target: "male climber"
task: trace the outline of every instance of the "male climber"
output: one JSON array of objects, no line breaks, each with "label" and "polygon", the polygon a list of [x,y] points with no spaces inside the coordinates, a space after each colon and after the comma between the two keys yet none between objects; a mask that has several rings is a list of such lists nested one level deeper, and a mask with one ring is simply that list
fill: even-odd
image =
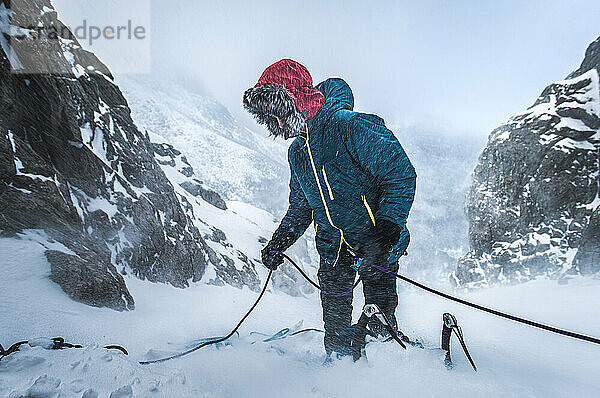
[{"label": "male climber", "polygon": [[[276,137],[295,138],[289,148],[288,157],[291,172],[289,206],[285,216],[262,252],[262,263],[273,271],[284,261],[280,252],[284,252],[301,236],[313,221],[316,232],[316,246],[321,259],[318,274],[319,283],[325,291],[336,293],[344,292],[352,288],[357,267],[362,283],[366,304],[376,304],[396,328],[395,312],[398,302],[395,278],[371,266],[375,264],[395,272],[398,268],[398,260],[404,253],[411,238],[405,224],[415,195],[416,174],[414,168],[397,139],[378,116],[353,111],[354,101],[352,91],[346,82],[339,78],[330,78],[314,87],[311,75],[304,66],[290,59],[282,59],[265,70],[255,86],[244,91],[243,106]],[[342,332],[352,325],[352,294],[337,297],[321,293],[325,331],[324,344],[328,357],[334,352],[344,355],[349,353],[349,342]],[[376,334],[385,334],[385,330],[374,323],[368,327]],[[358,268],[356,262],[363,259]]]}]

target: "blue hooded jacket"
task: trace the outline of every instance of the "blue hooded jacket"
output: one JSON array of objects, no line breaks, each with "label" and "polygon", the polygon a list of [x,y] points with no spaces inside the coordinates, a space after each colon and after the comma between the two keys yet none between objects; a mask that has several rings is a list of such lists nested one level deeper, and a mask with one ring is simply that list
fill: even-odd
[{"label": "blue hooded jacket", "polygon": [[351,89],[343,79],[331,78],[315,87],[325,96],[325,102],[316,115],[307,121],[307,132],[295,139],[287,152],[291,171],[289,207],[280,225],[294,234],[295,239],[299,238],[313,220],[316,231],[316,246],[321,257],[328,263],[335,266],[344,243],[359,252],[374,243],[377,220],[388,220],[401,227],[402,233],[388,261],[395,262],[405,251],[411,238],[405,224],[415,196],[416,172],[401,145],[380,117],[353,111],[354,101]]}]

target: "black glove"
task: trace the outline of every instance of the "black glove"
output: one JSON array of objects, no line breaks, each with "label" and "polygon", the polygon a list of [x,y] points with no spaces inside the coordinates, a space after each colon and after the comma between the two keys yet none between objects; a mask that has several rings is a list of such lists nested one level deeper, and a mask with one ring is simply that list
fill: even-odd
[{"label": "black glove", "polygon": [[377,219],[375,235],[373,242],[369,245],[357,248],[355,252],[355,260],[357,261],[361,258],[363,259],[358,268],[359,274],[364,274],[373,271],[371,264],[385,265],[380,263],[380,261],[388,259],[394,247],[400,238],[402,230],[398,225],[390,221],[383,219]]},{"label": "black glove", "polygon": [[274,252],[283,252],[289,248],[296,240],[297,238],[293,232],[285,226],[281,225],[275,230],[271,239],[263,249],[261,252],[261,259],[263,264],[267,268],[274,271],[284,262],[284,257],[280,254]]},{"label": "black glove", "polygon": [[376,222],[376,242],[380,249],[382,253],[390,253],[400,238],[402,231],[401,227],[397,225],[397,224],[386,219],[377,219]]},{"label": "black glove", "polygon": [[[271,242],[261,250],[261,259],[264,266],[269,269],[273,271],[277,270],[278,266],[282,264],[284,260],[283,256],[279,253],[278,254],[278,250],[271,246]],[[277,252],[272,252],[276,250]]]}]

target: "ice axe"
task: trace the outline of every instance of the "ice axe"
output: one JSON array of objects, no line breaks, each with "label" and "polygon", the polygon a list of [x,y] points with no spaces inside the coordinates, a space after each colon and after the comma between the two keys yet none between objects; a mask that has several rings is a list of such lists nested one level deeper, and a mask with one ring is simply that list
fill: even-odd
[{"label": "ice axe", "polygon": [[445,360],[446,366],[452,366],[452,363],[450,351],[450,342],[453,331],[455,334],[466,356],[474,370],[477,371],[476,366],[466,346],[463,335],[462,330],[458,325],[457,320],[455,316],[449,313],[443,313],[443,324],[441,342],[441,346],[442,350],[446,351],[446,356]]}]

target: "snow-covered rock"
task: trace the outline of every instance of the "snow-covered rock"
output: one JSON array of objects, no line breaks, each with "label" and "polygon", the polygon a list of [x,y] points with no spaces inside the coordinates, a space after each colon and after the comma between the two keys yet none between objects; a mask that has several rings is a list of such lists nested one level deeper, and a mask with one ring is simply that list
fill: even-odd
[{"label": "snow-covered rock", "polygon": [[[217,193],[202,183],[181,153],[158,137],[152,142],[148,134],[139,130],[132,120],[127,102],[113,81],[109,71],[93,54],[84,50],[58,19],[48,0],[21,2],[18,10],[11,10],[8,0],[0,2],[0,89],[2,106],[0,110],[0,229],[3,235],[19,238],[24,230],[43,231],[40,243],[46,247],[46,257],[51,266],[50,278],[74,299],[95,306],[105,306],[119,310],[133,309],[134,301],[125,284],[122,274],[131,273],[142,279],[185,287],[191,282],[204,280],[258,290],[260,280],[254,266],[259,246],[259,229],[242,217],[236,217],[237,229],[252,233],[254,245],[244,242],[240,244],[255,251],[251,255],[243,253],[218,226],[226,219],[236,218]],[[54,37],[45,30],[35,36],[19,26],[54,26],[64,36]],[[23,73],[37,67],[44,62],[58,73]]]},{"label": "snow-covered rock", "polygon": [[460,262],[452,278],[458,285],[477,286],[498,282],[523,281],[539,275],[589,274],[600,271],[600,174],[600,106],[599,65],[600,37],[589,46],[582,66],[563,80],[549,85],[530,108],[513,116],[503,125],[493,131],[476,167],[466,209],[470,224],[469,233],[470,251]]},{"label": "snow-covered rock", "polygon": [[[187,82],[174,78],[162,80],[150,75],[128,76],[116,78],[132,110],[132,116],[137,125],[149,132],[153,142],[163,142],[164,148],[154,147],[160,152],[159,163],[165,165],[174,161],[167,155],[172,144],[182,152],[180,158],[183,163],[179,168],[186,177],[190,177],[189,171],[193,165],[194,177],[182,180],[181,174],[165,171],[168,177],[179,175],[173,182],[193,195],[201,197],[219,207],[225,206],[219,198],[214,203],[212,195],[203,189],[207,184],[216,189],[235,206],[234,211],[252,224],[261,226],[261,234],[246,237],[254,244],[258,235],[260,247],[245,253],[254,258],[259,259],[258,251],[269,239],[279,220],[273,215],[280,215],[287,209],[289,190],[289,170],[286,157],[288,142],[274,139],[259,131],[250,130],[232,116],[224,106],[205,92],[198,82]],[[287,261],[272,278],[273,289],[295,296],[301,296],[314,290]],[[289,254],[310,273],[315,277],[318,260],[314,247],[314,232],[311,228],[290,250]],[[240,240],[239,245],[244,246],[244,242]]]}]

